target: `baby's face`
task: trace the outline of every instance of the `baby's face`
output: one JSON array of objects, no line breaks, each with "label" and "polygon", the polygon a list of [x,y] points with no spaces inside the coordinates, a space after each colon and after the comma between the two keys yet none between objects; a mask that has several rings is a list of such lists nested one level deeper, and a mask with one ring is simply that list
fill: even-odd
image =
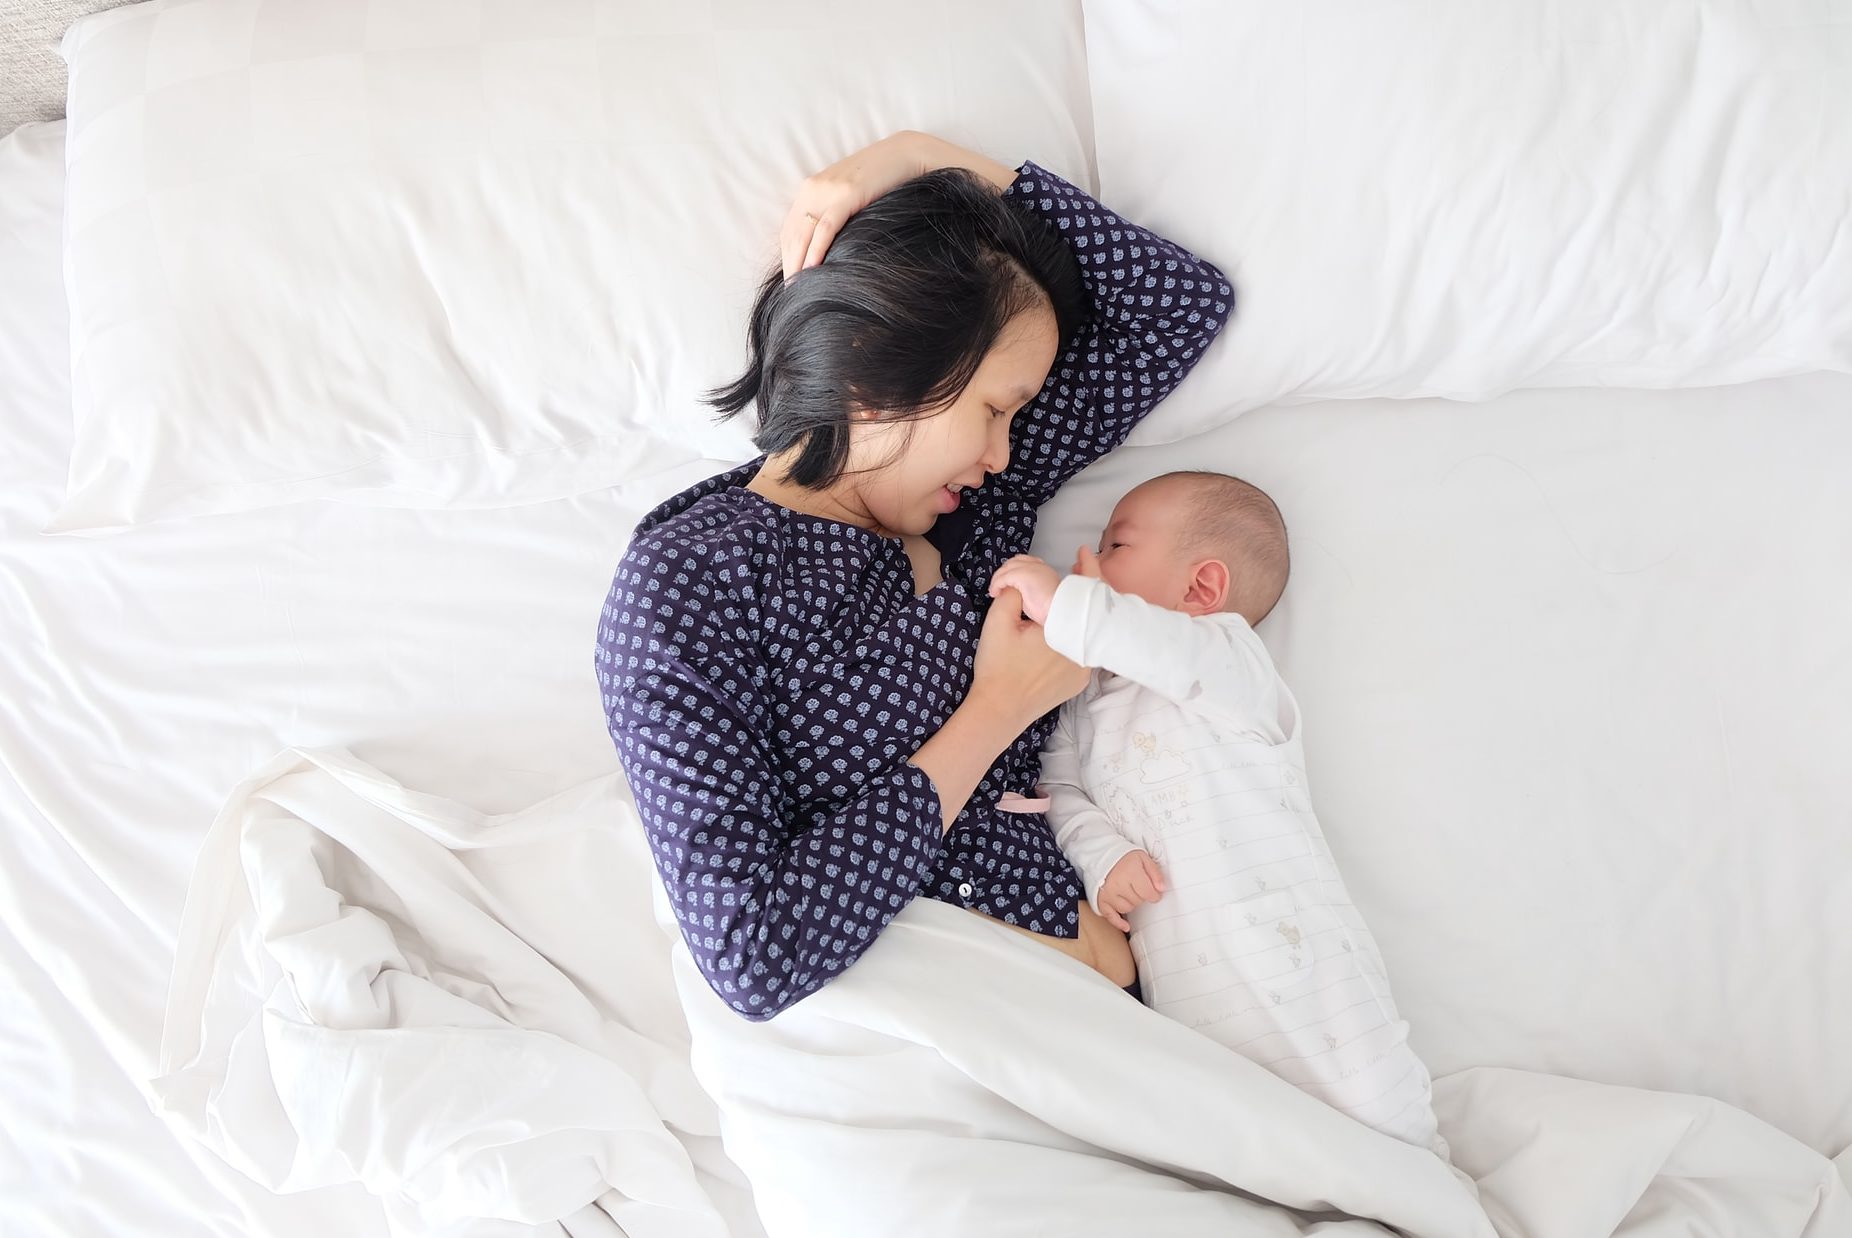
[{"label": "baby's face", "polygon": [[1178,548],[1181,534],[1182,506],[1159,487],[1147,483],[1126,494],[1115,508],[1096,548],[1102,577],[1112,589],[1170,609],[1178,609],[1189,585],[1189,568]]}]

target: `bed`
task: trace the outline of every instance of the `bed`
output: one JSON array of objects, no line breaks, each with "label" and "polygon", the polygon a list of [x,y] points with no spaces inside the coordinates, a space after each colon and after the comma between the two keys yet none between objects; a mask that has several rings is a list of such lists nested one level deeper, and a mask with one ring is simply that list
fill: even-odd
[{"label": "bed", "polygon": [[[1501,1234],[1852,1233],[1852,803],[1840,775],[1852,696],[1852,496],[1839,474],[1852,449],[1852,284],[1840,235],[1852,213],[1852,163],[1833,124],[1852,76],[1844,12],[1560,4],[1526,25],[1436,3],[1394,20],[1366,6],[936,5],[935,15],[628,6],[195,3],[115,8],[73,30],[71,119],[22,127],[0,142],[0,568],[8,635],[0,650],[7,1132],[0,1223],[4,1233],[727,1234],[851,1232],[873,1203],[748,1185],[827,1118],[727,1061],[658,920],[591,674],[596,612],[632,523],[658,499],[746,455],[736,431],[699,420],[691,398],[737,361],[739,320],[793,178],[894,127],[932,128],[1008,159],[1033,156],[1229,268],[1244,300],[1221,350],[1127,446],[1076,479],[1043,514],[1037,547],[1060,563],[1129,484],[1179,466],[1235,471],[1276,496],[1295,539],[1294,580],[1262,631],[1304,708],[1320,820],[1383,950],[1459,1156]],[[1276,1201],[1238,1214],[1253,1232],[1343,1231],[1318,1203],[1421,1233],[1488,1232],[1425,1199],[1390,1197],[1400,1163],[1359,1144],[1350,1181],[1227,1182],[1202,1114],[1119,1147],[1058,1084],[1009,1078],[983,1094],[1093,1148],[1045,1171],[1157,1164],[1205,1198]],[[819,1016],[869,1035],[931,1037],[976,1080],[1012,1076],[925,1009],[938,923],[925,914]],[[871,1118],[839,1150],[870,1195],[923,1189],[970,1209],[909,1216],[922,1232],[1038,1232],[943,1146],[877,1145]],[[962,939],[983,974],[1209,1073],[1217,1064],[989,939]],[[295,926],[298,955],[279,965],[278,926],[319,898],[337,931],[369,907],[410,962],[337,1052],[303,1038],[392,972],[358,946]],[[1350,174],[1392,143],[1357,119],[1358,97],[1420,149]],[[518,1114],[476,1084],[532,1067]],[[1046,1054],[1069,1085],[1092,1066],[1071,1038]],[[336,1062],[381,1090],[342,1109]],[[784,1070],[810,1049],[793,1041],[751,1069]],[[1333,1157],[1350,1134],[1321,1126],[1307,1144]],[[1291,1101],[1268,1093],[1256,1110],[1292,1127]],[[344,248],[373,279],[319,269]]]}]

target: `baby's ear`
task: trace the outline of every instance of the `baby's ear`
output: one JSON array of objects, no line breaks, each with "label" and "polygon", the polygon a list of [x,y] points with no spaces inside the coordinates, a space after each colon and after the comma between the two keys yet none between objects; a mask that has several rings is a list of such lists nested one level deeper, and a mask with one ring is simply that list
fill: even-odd
[{"label": "baby's ear", "polygon": [[1229,602],[1233,582],[1229,567],[1221,560],[1211,559],[1197,563],[1184,597],[1185,606],[1195,615],[1219,613]]}]

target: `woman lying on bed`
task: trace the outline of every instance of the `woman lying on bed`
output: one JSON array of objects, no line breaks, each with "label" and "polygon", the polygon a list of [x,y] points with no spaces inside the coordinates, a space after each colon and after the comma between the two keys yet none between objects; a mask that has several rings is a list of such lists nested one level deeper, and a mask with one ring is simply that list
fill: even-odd
[{"label": "woman lying on bed", "polygon": [[1088,672],[1049,650],[1010,592],[988,604],[990,573],[1030,545],[1038,509],[1070,476],[1115,446],[1184,377],[1228,318],[1234,294],[1219,270],[1119,216],[1032,161],[1015,170],[921,133],[898,133],[806,180],[782,231],[783,265],[762,286],[752,313],[748,370],[714,399],[728,416],[756,404],[762,457],[683,491],[641,520],[602,609],[597,660],[606,717],[688,949],[713,990],[746,1019],[769,1019],[852,965],[907,902],[922,894],[1005,922],[1081,960],[1122,986],[1136,981],[1125,937],[1094,914],[1042,816],[1017,802],[1032,792],[1054,708],[1085,686]]}]

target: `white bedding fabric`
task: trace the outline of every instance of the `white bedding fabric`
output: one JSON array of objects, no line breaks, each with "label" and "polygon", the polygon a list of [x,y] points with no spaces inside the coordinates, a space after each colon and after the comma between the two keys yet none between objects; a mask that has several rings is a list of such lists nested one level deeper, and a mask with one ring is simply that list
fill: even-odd
[{"label": "white bedding fabric", "polygon": [[149,1109],[165,997],[189,875],[205,829],[233,786],[290,743],[339,744],[398,776],[493,812],[514,809],[616,768],[589,668],[598,607],[634,520],[655,496],[614,490],[508,512],[411,512],[319,502],[228,519],[173,522],[102,543],[39,534],[63,494],[71,437],[69,362],[60,270],[63,124],[28,126],[0,141],[0,563],[0,977],[0,1060],[8,1116],[0,1125],[0,1233],[83,1237],[130,1232],[225,1238],[378,1238],[390,1232],[378,1201],[357,1185],[280,1198],[165,1126]]},{"label": "white bedding fabric", "polygon": [[[1282,502],[1296,542],[1295,580],[1262,631],[1301,703],[1321,822],[1383,950],[1416,1046],[1437,1075],[1495,1066],[1717,1098],[1852,1166],[1852,812],[1842,770],[1852,698],[1852,487],[1852,379],[1822,375],[1707,391],[1519,393],[1484,405],[1377,401],[1257,411],[1199,441],[1121,453],[1080,477],[1045,513],[1040,550],[1066,555],[1124,488],[1167,467],[1222,466],[1264,485]],[[359,1185],[277,1197],[149,1113],[168,980],[195,853],[233,788],[286,747],[338,747],[395,780],[487,815],[513,812],[615,771],[589,664],[598,603],[647,494],[611,491],[502,511],[418,512],[323,503],[157,525],[95,543],[38,534],[62,496],[71,432],[59,247],[61,126],[29,126],[0,146],[0,617],[0,1039],[8,1118],[0,1127],[0,1232],[274,1238],[390,1233],[383,1207]],[[1581,1196],[1553,1185],[1554,1207],[1573,1210]]]},{"label": "white bedding fabric", "polygon": [[1528,387],[1706,387],[1852,366],[1852,129],[1837,119],[1852,112],[1852,13],[1841,0],[1484,3],[1479,0],[1330,0],[1313,6],[1260,0],[1098,0],[1084,5],[1101,197],[1120,211],[1224,265],[1241,299],[1235,327],[1133,440],[1160,443],[1221,424],[1234,412],[1289,399],[1438,396],[1477,401]]},{"label": "white bedding fabric", "polygon": [[240,786],[206,840],[183,921],[155,1095],[180,1126],[258,1182],[282,1192],[361,1181],[413,1232],[505,1233],[480,1218],[531,1225],[533,1234],[597,1232],[598,1212],[632,1238],[718,1238],[755,1233],[749,1192],[718,1146],[714,1104],[695,1082],[665,963],[669,945],[650,918],[650,868],[641,830],[618,775],[608,774],[517,813],[489,816],[402,789],[343,751],[284,752]]},{"label": "white bedding fabric", "polygon": [[950,0],[929,6],[494,0],[409,5],[402,0],[158,0],[81,21],[63,43],[72,67],[67,241],[76,427],[68,490],[49,531],[91,534],[169,517],[232,512],[323,497],[414,508],[505,507],[628,483],[702,455],[751,453],[744,422],[716,425],[699,392],[738,376],[752,292],[777,257],[776,229],[802,177],[895,130],[914,126],[1089,182],[1092,141],[1078,0],[1016,5]]},{"label": "white bedding fabric", "polygon": [[[1827,1159],[1764,1123],[1711,1101],[1485,1069],[1440,1081],[1437,1105],[1461,1162],[1486,1182],[1488,1217],[1470,1184],[1429,1153],[1358,1124],[1244,1058],[1135,1003],[1083,966],[957,908],[916,899],[852,971],[768,1024],[748,1024],[717,999],[677,943],[675,977],[694,1032],[693,1068],[720,1107],[727,1149],[752,1178],[760,1217],[772,1238],[1039,1234],[1079,1227],[1170,1235],[1307,1232],[1310,1214],[1370,1217],[1414,1238],[1820,1237],[1852,1233],[1852,1195]],[[760,1231],[725,1222],[672,1130],[714,1135],[714,1103],[694,1082],[679,1020],[661,1018],[667,936],[654,930],[643,831],[617,776],[602,777],[515,814],[493,818],[398,786],[339,751],[285,752],[236,791],[206,842],[182,929],[158,1094],[180,1122],[257,1179],[282,1190],[361,1178],[410,1223],[468,1235],[472,1216],[523,1222],[535,1233],[576,1233],[576,1215],[594,1206],[633,1238],[706,1238]],[[708,1139],[692,1143],[730,1188],[733,1169]],[[1327,1221],[1319,1233],[1380,1233],[1376,1224]]]}]

